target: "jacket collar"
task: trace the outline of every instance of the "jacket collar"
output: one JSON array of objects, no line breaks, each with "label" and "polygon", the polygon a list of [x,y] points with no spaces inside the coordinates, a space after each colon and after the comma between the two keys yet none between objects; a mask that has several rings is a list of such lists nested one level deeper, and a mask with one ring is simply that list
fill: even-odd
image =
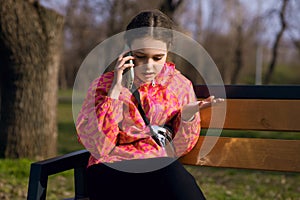
[{"label": "jacket collar", "polygon": [[134,83],[137,88],[142,86],[144,85],[150,85],[154,86],[158,84],[163,86],[167,86],[170,82],[175,74],[179,72],[175,69],[175,64],[171,62],[166,62],[163,67],[161,71],[159,73],[153,80],[150,84],[149,83],[145,83],[140,80],[141,79],[136,78],[134,82]]}]

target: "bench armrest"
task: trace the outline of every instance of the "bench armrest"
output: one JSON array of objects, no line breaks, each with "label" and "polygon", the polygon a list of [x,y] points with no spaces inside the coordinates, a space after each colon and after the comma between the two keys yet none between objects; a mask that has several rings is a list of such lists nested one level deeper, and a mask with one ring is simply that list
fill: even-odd
[{"label": "bench armrest", "polygon": [[33,163],[31,165],[28,190],[28,195],[27,200],[35,200],[46,199],[47,184],[48,180],[48,176],[61,172],[72,169],[74,169],[75,194],[75,199],[87,198],[87,191],[85,182],[86,176],[86,168],[90,154],[87,150],[81,150],[74,152],[61,156]]}]

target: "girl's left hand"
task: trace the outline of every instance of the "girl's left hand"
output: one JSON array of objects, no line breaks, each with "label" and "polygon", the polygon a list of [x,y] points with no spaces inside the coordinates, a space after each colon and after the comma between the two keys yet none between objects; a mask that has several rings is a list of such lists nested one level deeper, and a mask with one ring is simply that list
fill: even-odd
[{"label": "girl's left hand", "polygon": [[224,102],[224,99],[222,98],[216,98],[213,96],[211,96],[203,100],[199,101],[184,105],[182,109],[182,120],[185,121],[191,121],[196,113],[200,111],[199,110],[212,106],[219,103]]}]

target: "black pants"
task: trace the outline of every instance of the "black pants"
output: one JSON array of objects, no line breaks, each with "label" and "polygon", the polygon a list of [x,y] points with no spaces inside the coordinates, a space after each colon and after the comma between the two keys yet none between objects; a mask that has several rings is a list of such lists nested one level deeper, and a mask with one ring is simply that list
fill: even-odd
[{"label": "black pants", "polygon": [[[104,164],[99,164],[93,165],[87,168],[88,185],[88,189],[90,200],[117,200],[121,199],[126,200],[169,200],[204,200],[205,198],[201,190],[198,186],[193,176],[184,168],[180,162],[176,160],[167,166],[158,170],[142,173],[130,173],[114,169]],[[166,158],[156,158],[154,159],[123,161],[122,164],[126,163],[144,164],[156,162],[164,162]]]}]

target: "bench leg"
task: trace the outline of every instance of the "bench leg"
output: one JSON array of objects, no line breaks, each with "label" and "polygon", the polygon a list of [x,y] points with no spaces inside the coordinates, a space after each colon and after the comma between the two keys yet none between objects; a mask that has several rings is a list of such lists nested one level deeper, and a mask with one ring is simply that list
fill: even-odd
[{"label": "bench leg", "polygon": [[86,167],[79,167],[81,168],[76,168],[74,169],[74,173],[75,191],[75,199],[86,199],[87,197],[87,193],[86,176]]},{"label": "bench leg", "polygon": [[44,200],[46,199],[46,195],[48,176],[44,173],[43,172],[42,167],[39,165],[32,164],[31,166],[30,173],[29,184],[28,189],[28,193],[27,200]]}]

